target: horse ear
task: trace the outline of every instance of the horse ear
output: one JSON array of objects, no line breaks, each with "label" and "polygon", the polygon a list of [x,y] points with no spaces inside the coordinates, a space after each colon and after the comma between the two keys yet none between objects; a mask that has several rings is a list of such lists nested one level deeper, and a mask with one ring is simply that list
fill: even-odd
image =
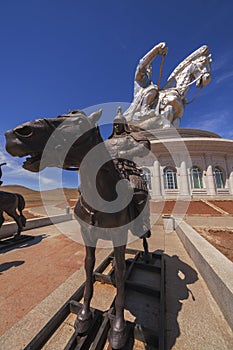
[{"label": "horse ear", "polygon": [[98,111],[91,114],[88,119],[90,120],[93,125],[99,120],[102,114],[102,109],[98,110]]}]

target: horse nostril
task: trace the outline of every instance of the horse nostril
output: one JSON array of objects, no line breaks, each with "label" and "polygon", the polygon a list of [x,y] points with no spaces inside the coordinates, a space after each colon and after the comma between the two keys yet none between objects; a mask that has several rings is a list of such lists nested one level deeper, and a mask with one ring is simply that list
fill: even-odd
[{"label": "horse nostril", "polygon": [[14,132],[17,136],[22,137],[28,137],[32,136],[33,133],[31,127],[27,125],[24,126],[19,128],[16,128],[14,131]]}]

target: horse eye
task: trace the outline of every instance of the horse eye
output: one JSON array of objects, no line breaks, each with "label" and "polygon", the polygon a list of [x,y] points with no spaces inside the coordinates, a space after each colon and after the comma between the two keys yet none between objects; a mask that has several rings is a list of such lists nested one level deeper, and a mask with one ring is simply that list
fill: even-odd
[{"label": "horse eye", "polygon": [[75,118],[74,124],[80,126],[81,127],[85,124],[83,120],[84,119],[78,118],[76,120]]},{"label": "horse eye", "polygon": [[29,137],[33,134],[32,130],[30,126],[25,126],[18,128],[14,130],[14,133],[19,136],[22,137]]}]

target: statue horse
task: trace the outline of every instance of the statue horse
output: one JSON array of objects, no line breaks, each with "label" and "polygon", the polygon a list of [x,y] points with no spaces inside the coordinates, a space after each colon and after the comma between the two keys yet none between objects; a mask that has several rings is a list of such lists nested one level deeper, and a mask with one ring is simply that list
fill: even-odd
[{"label": "statue horse", "polygon": [[[80,224],[82,236],[85,244],[86,254],[85,261],[86,281],[83,306],[76,319],[75,327],[79,334],[87,332],[92,321],[92,315],[90,309],[90,304],[93,293],[93,272],[95,261],[95,255],[96,245],[99,238],[113,241],[115,264],[114,262],[116,290],[115,315],[109,333],[109,340],[112,347],[118,349],[122,347],[126,341],[126,332],[124,316],[124,281],[126,268],[125,263],[125,252],[128,230],[134,230],[135,226],[131,225],[133,217],[133,201],[128,202],[119,209],[117,205],[111,209],[106,204],[116,203],[119,199],[118,204],[125,200],[119,196],[118,182],[122,179],[107,151],[97,124],[102,111],[95,112],[88,117],[81,111],[73,111],[66,115],[53,118],[38,119],[21,125],[5,133],[6,139],[6,149],[11,155],[21,157],[28,156],[22,167],[30,171],[37,172],[49,166],[58,167],[69,170],[74,169],[79,170],[81,181],[81,195],[74,209],[75,215]],[[98,165],[95,161],[96,157],[102,162],[96,173],[95,183],[93,183],[92,175]],[[123,193],[127,198],[127,184],[123,180]],[[97,208],[89,204],[97,195]],[[99,152],[88,159],[88,155],[94,151],[97,146]],[[95,197],[91,197],[93,191]]]},{"label": "statue horse", "polygon": [[147,89],[140,88],[137,92],[132,103],[129,108],[125,111],[124,115],[129,123],[131,124],[132,129],[137,128],[146,130],[173,126],[178,127],[186,105],[186,95],[191,85],[195,83],[197,88],[202,88],[209,84],[211,77],[211,65],[212,61],[208,46],[203,45],[179,64],[169,77],[163,88],[159,89],[156,97],[153,103],[148,107],[143,106],[143,102],[146,94],[155,86],[152,83]]},{"label": "statue horse", "polygon": [[25,201],[23,196],[17,193],[11,193],[3,191],[0,191],[0,229],[5,220],[3,214],[3,212],[7,213],[8,215],[14,219],[17,224],[18,228],[17,233],[15,237],[19,237],[23,228],[26,224],[26,219],[24,215],[23,214],[23,210],[25,207]]}]

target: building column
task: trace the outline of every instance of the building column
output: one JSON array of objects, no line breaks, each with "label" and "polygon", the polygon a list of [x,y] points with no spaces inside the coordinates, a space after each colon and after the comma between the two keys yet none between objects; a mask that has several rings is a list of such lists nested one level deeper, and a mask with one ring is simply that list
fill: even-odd
[{"label": "building column", "polygon": [[152,186],[152,196],[154,197],[158,197],[160,198],[162,196],[161,191],[161,181],[160,168],[160,164],[158,160],[155,160],[154,163],[154,169],[153,173],[154,173],[153,177]]},{"label": "building column", "polygon": [[180,195],[185,196],[190,196],[190,192],[188,179],[188,175],[187,170],[186,163],[183,159],[180,164],[179,185],[180,188],[179,189]]},{"label": "building column", "polygon": [[211,156],[207,155],[205,156],[206,162],[206,169],[207,167],[206,175],[205,180],[206,178],[207,195],[215,196],[216,194],[216,189],[214,177],[213,173],[212,160]]},{"label": "building column", "polygon": [[227,175],[228,179],[229,189],[230,194],[233,194],[233,157],[227,155],[226,161],[227,167]]}]

